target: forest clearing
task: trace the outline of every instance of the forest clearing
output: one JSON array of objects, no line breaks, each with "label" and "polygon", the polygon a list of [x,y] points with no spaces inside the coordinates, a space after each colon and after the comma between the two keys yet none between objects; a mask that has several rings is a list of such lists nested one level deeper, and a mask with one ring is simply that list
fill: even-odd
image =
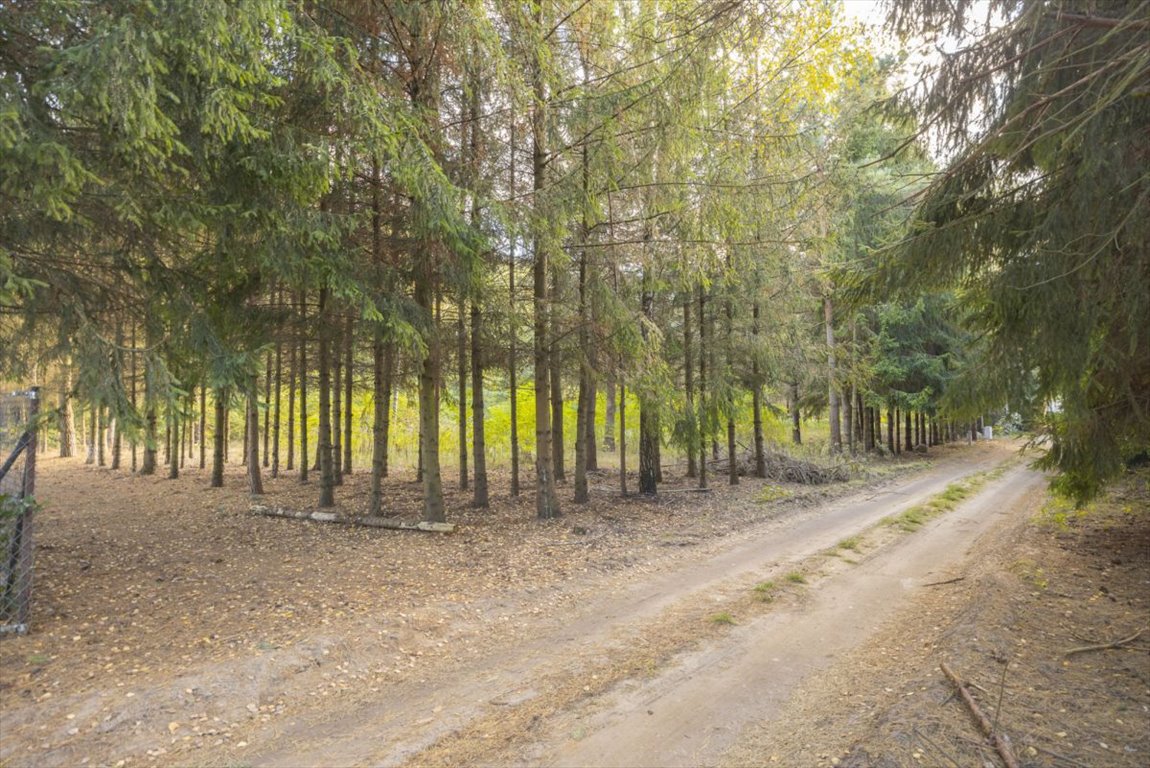
[{"label": "forest clearing", "polygon": [[1150,727],[1147,599],[1150,414],[1150,0],[0,0],[0,765],[690,765],[1017,766],[1146,765]]}]

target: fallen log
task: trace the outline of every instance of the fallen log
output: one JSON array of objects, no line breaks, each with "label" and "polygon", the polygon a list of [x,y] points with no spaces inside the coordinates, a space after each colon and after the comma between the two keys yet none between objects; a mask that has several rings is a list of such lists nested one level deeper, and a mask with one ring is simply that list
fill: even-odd
[{"label": "fallen log", "polygon": [[990,721],[984,714],[963,682],[948,666],[945,662],[941,662],[940,667],[943,673],[957,689],[968,709],[974,717],[983,735],[989,739],[1002,759],[1007,768],[1019,768],[1019,763],[1014,755],[1009,743],[1001,734],[996,733]]},{"label": "fallen log", "polygon": [[311,521],[355,525],[386,529],[449,533],[455,530],[454,523],[416,522],[403,521],[397,518],[387,518],[379,516],[344,516],[329,512],[288,510],[280,507],[268,507],[260,505],[252,505],[251,512],[259,515]]}]

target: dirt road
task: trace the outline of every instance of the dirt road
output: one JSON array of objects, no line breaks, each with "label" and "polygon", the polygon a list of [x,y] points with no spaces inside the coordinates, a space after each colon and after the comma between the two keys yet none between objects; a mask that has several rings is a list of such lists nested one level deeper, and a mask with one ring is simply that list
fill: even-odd
[{"label": "dirt road", "polygon": [[[715,763],[750,724],[763,722],[799,683],[866,638],[924,581],[944,579],[977,537],[1016,511],[1014,502],[1042,480],[1016,468],[950,513],[910,535],[878,522],[920,504],[960,480],[1011,460],[1013,447],[997,443],[940,448],[930,466],[829,501],[816,493],[772,505],[761,500],[780,488],[749,479],[737,489],[671,493],[658,503],[607,497],[550,525],[538,524],[512,501],[473,516],[453,537],[404,536],[251,517],[243,490],[207,491],[192,471],[175,483],[47,461],[43,484],[40,619],[36,633],[0,644],[0,760],[11,766],[136,765],[258,766],[541,765],[691,765]],[[290,505],[299,484],[286,477],[269,490]]]},{"label": "dirt road", "polygon": [[[530,640],[390,693],[383,699],[323,721],[286,721],[279,737],[244,754],[253,765],[289,766],[314,765],[488,764],[661,766],[714,764],[747,723],[768,717],[799,680],[872,633],[908,593],[923,583],[945,578],[971,545],[1005,516],[1026,513],[1016,503],[1043,481],[1036,473],[1016,468],[950,513],[910,536],[884,535],[861,560],[827,557],[827,550],[872,528],[882,519],[925,501],[958,479],[994,465],[1003,455],[982,455],[980,460],[948,462],[894,487],[841,500],[828,508],[806,511],[705,548],[691,561],[623,588],[611,583],[572,614],[533,626]],[[794,589],[772,606],[755,605],[754,586],[769,581],[794,584]]]}]

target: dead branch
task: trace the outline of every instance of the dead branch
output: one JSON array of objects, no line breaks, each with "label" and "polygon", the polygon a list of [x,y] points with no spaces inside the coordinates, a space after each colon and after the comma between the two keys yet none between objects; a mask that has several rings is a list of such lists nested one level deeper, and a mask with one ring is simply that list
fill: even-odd
[{"label": "dead branch", "polygon": [[986,717],[963,682],[948,666],[945,662],[941,662],[940,667],[945,676],[949,679],[956,688],[977,722],[984,736],[990,740],[1005,764],[1009,768],[1019,768],[1019,765],[1008,742],[999,734],[995,733],[992,724]]},{"label": "dead branch", "polygon": [[252,513],[267,516],[343,524],[347,524],[386,529],[449,533],[454,531],[455,527],[454,523],[410,522],[392,518],[365,516],[356,517],[342,516],[335,513],[298,511],[289,510],[279,507],[272,508],[254,504],[251,508]]},{"label": "dead branch", "polygon": [[1064,652],[1065,656],[1100,650],[1116,649],[1131,643],[1140,637],[1147,629],[1144,627],[1128,637],[1111,642],[1091,644],[1070,649]]},{"label": "dead branch", "polygon": [[963,576],[957,577],[946,580],[933,582],[922,585],[924,587],[930,587],[937,586],[946,585],[962,581],[967,577]]}]

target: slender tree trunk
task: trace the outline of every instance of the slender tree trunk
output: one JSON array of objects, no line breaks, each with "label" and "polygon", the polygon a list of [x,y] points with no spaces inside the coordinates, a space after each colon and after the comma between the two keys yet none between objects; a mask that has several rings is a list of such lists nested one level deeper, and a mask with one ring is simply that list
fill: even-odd
[{"label": "slender tree trunk", "polygon": [[106,466],[106,414],[107,410],[105,406],[101,405],[96,408],[96,440],[97,466],[101,467]]},{"label": "slender tree trunk", "polygon": [[[589,492],[587,476],[587,450],[589,437],[593,442],[594,437],[593,430],[588,431],[588,419],[593,417],[594,412],[590,405],[590,364],[587,358],[589,333],[588,328],[587,265],[587,249],[581,247],[579,257],[579,318],[580,374],[577,401],[577,420],[575,448],[574,502],[581,504],[589,501]],[[581,230],[584,236],[586,232],[586,219]],[[584,151],[584,163],[586,163],[586,155]]]},{"label": "slender tree trunk", "polygon": [[249,488],[252,495],[264,495],[262,479],[259,452],[260,448],[259,433],[260,429],[258,399],[259,388],[257,378],[253,375],[249,380],[246,402],[246,417],[249,435],[248,444],[249,454],[247,458]]},{"label": "slender tree trunk", "polygon": [[85,461],[85,465],[92,465],[96,463],[98,420],[96,414],[97,406],[93,404],[88,407],[88,428],[87,455]]},{"label": "slender tree trunk", "polygon": [[[283,347],[282,340],[277,340],[275,348],[274,381],[274,394],[272,406],[272,432],[271,445],[272,451],[271,464],[271,478],[278,478],[280,465],[281,425],[282,414],[281,409],[283,362],[282,355]],[[289,410],[289,424],[291,419]]]},{"label": "slender tree trunk", "polygon": [[698,466],[699,488],[708,488],[706,451],[709,429],[707,380],[707,363],[708,359],[706,313],[706,295],[701,282],[697,289],[697,300],[699,344],[699,398],[698,421],[698,446],[699,455]]},{"label": "slender tree trunk", "polygon": [[548,303],[548,352],[552,439],[551,444],[553,456],[552,460],[555,483],[566,482],[565,464],[564,419],[564,398],[562,388],[561,369],[562,353],[559,341],[562,335],[559,327],[557,307],[561,300],[559,270],[552,268],[550,277],[551,281],[550,296]]},{"label": "slender tree trunk", "polygon": [[213,453],[211,487],[224,487],[224,472],[226,429],[228,414],[227,404],[229,393],[227,387],[217,387],[214,391],[214,408]]},{"label": "slender tree trunk", "polygon": [[342,484],[342,465],[343,381],[343,357],[341,353],[343,346],[342,324],[339,319],[333,316],[330,321],[330,325],[325,327],[330,329],[329,344],[329,363],[332,369],[331,392],[332,413],[329,427],[331,439],[332,484],[337,486]]},{"label": "slender tree trunk", "polygon": [[372,348],[373,370],[373,445],[371,481],[368,514],[372,516],[379,516],[382,512],[382,482],[384,473],[386,446],[384,425],[389,413],[390,403],[385,391],[384,382],[385,353],[382,333],[377,328],[374,334]]},{"label": "slender tree trunk", "polygon": [[902,442],[901,427],[902,423],[901,414],[901,409],[896,406],[894,410],[894,450],[896,455],[901,455],[902,451]]},{"label": "slender tree trunk", "polygon": [[285,468],[289,473],[295,469],[295,427],[298,347],[295,338],[293,337],[288,339],[288,352],[289,356],[288,369],[288,382],[287,387],[288,399],[286,415],[286,441],[287,452]]},{"label": "slender tree trunk", "polygon": [[174,404],[168,408],[168,434],[170,442],[169,455],[169,468],[168,479],[177,479],[179,475],[180,464],[179,459],[180,447],[182,442],[181,438],[180,425],[181,422],[180,415],[175,409]]},{"label": "slender tree trunk", "polygon": [[826,295],[823,302],[827,351],[828,389],[828,416],[830,424],[830,434],[831,452],[840,454],[842,450],[842,440],[838,397],[836,389],[836,376],[835,343],[833,323],[833,307],[831,297]]},{"label": "slender tree trunk", "polygon": [[801,415],[799,405],[799,391],[797,382],[791,382],[789,388],[789,397],[790,411],[792,426],[792,443],[796,445],[802,445],[801,424]]},{"label": "slender tree trunk", "polygon": [[332,437],[332,397],[331,322],[329,303],[329,290],[327,286],[322,286],[319,295],[317,324],[318,338],[318,389],[319,403],[317,453],[320,477],[320,492],[318,507],[329,508],[335,505],[334,488],[336,483]]},{"label": "slender tree trunk", "polygon": [[459,482],[460,490],[467,491],[469,487],[467,428],[468,417],[467,400],[467,380],[468,376],[467,365],[468,337],[465,318],[466,300],[460,296],[458,303],[456,331],[457,374],[457,415]]},{"label": "slender tree trunk", "polygon": [[753,325],[752,332],[756,340],[756,350],[752,362],[752,373],[753,383],[752,396],[753,418],[753,432],[755,467],[755,477],[766,478],[766,463],[762,414],[762,391],[763,385],[760,379],[760,372],[757,341],[759,334],[760,306],[756,301],[753,306]]},{"label": "slender tree trunk", "polygon": [[[734,415],[735,405],[733,398],[728,405],[727,436],[728,476],[729,485],[735,485],[739,484],[736,430]],[[733,330],[733,302],[731,296],[731,286],[727,285],[725,306],[726,324],[726,363],[728,380],[735,380],[734,365]],[[728,273],[733,273],[732,252],[728,249],[727,260]]]},{"label": "slender tree trunk", "polygon": [[615,452],[616,448],[615,430],[616,414],[616,383],[614,375],[609,374],[606,378],[605,385],[605,416],[603,449],[609,452]]},{"label": "slender tree trunk", "polygon": [[272,397],[271,389],[273,378],[273,355],[272,350],[268,350],[265,356],[264,401],[265,405],[263,431],[263,449],[262,460],[264,468],[269,466],[271,452],[270,447],[271,427],[270,429],[271,410],[270,405]]},{"label": "slender tree trunk", "polygon": [[912,428],[912,412],[908,409],[904,414],[904,447],[907,452],[912,452],[914,447],[914,438]]},{"label": "slender tree trunk", "polygon": [[63,458],[72,457],[76,454],[76,427],[72,393],[73,384],[72,363],[71,358],[65,358],[62,367],[62,379],[60,395],[61,406],[59,455]]},{"label": "slender tree trunk", "polygon": [[416,303],[422,310],[428,324],[428,332],[425,339],[426,349],[420,370],[419,385],[420,459],[421,481],[423,492],[423,520],[427,522],[445,522],[445,514],[439,458],[439,406],[440,344],[433,298],[436,272],[435,256],[428,254],[423,257],[424,265],[416,281],[415,294]]},{"label": "slender tree trunk", "polygon": [[[658,459],[656,445],[659,438],[657,425],[656,404],[649,394],[645,393],[640,399],[639,486],[639,493],[654,496],[657,492],[657,473]],[[649,270],[645,267],[642,280],[641,310],[645,321],[641,327],[641,335],[645,346],[649,341],[649,323],[653,322],[653,313],[654,297]]]},{"label": "slender tree trunk", "polygon": [[628,496],[627,472],[626,409],[626,391],[624,374],[620,370],[618,386],[619,396],[618,410],[619,432],[619,456],[621,495]]},{"label": "slender tree trunk", "polygon": [[863,439],[864,451],[868,452],[874,449],[873,417],[873,413],[871,407],[866,407],[863,423]]},{"label": "slender tree trunk", "polygon": [[[550,269],[547,252],[540,235],[536,235],[534,241],[533,283],[535,400],[536,434],[536,509],[538,519],[556,518],[560,513],[555,490],[555,474],[550,403],[549,312],[547,281]],[[547,156],[545,141],[547,127],[545,111],[546,95],[543,77],[542,54],[537,50],[532,73],[532,84],[534,100],[532,111],[532,164],[534,197],[538,201],[544,188]],[[543,8],[540,4],[535,6],[534,19],[536,28],[540,35],[539,44],[543,44]]]},{"label": "slender tree trunk", "polygon": [[695,410],[694,387],[694,375],[691,322],[693,301],[689,291],[684,302],[683,317],[684,390],[686,402],[686,413],[688,421],[687,462],[686,476],[693,479],[698,476],[696,453],[696,449],[698,441],[698,419]]},{"label": "slender tree trunk", "polygon": [[482,313],[477,301],[471,303],[471,338],[472,416],[473,424],[472,433],[473,467],[474,477],[473,506],[483,508],[489,506],[489,495],[486,460],[484,384],[484,370],[482,356]]},{"label": "slender tree trunk", "polygon": [[848,390],[839,393],[840,413],[840,420],[844,428],[845,433],[844,438],[847,449],[853,456],[854,452],[854,439],[852,409],[851,405],[852,401]]},{"label": "slender tree trunk", "polygon": [[[134,412],[137,406],[137,368],[136,327],[134,322],[131,327],[130,338],[130,343],[132,351],[130,362],[130,402]],[[136,473],[138,466],[138,451],[137,447],[138,439],[134,436],[131,440],[131,471]]]},{"label": "slender tree trunk", "polygon": [[208,387],[204,384],[201,384],[199,393],[200,397],[199,442],[199,469],[206,469],[206,396]]},{"label": "slender tree trunk", "polygon": [[344,383],[343,442],[343,460],[341,464],[342,475],[352,475],[352,446],[354,375],[354,318],[350,313],[347,319],[344,337],[345,341]]},{"label": "slender tree trunk", "polygon": [[[511,468],[510,493],[512,497],[517,497],[520,492],[518,417],[517,342],[518,332],[515,278],[516,270],[516,251],[517,235],[513,232],[509,240],[508,280],[509,351],[508,362],[508,374],[510,405],[510,460]],[[510,171],[509,188],[513,198],[516,193],[516,177],[517,133],[514,118],[510,126]]]},{"label": "slender tree trunk", "polygon": [[590,342],[590,351],[592,355],[590,363],[590,372],[588,388],[588,412],[585,442],[587,472],[598,471],[598,449],[596,424],[598,395],[598,372],[595,352],[595,341],[593,337]]},{"label": "slender tree trunk", "polygon": [[895,454],[895,422],[893,406],[888,404],[887,409],[887,447],[892,458]]},{"label": "slender tree trunk", "polygon": [[[113,359],[114,363],[114,375],[117,382],[123,385],[123,355],[124,339],[123,322],[119,318],[116,325],[115,340],[116,348]],[[112,421],[113,433],[111,468],[115,470],[121,469],[122,459],[122,448],[121,421],[118,417]]]},{"label": "slender tree trunk", "polygon": [[300,442],[299,469],[299,478],[302,483],[308,482],[309,462],[308,439],[308,405],[307,386],[308,382],[307,349],[307,318],[306,291],[301,291],[299,300],[301,327],[299,342],[299,392],[300,414],[299,434]]},{"label": "slender tree trunk", "polygon": [[145,418],[145,432],[144,447],[140,470],[140,475],[154,475],[156,470],[157,433],[156,428],[157,415],[156,410],[156,396],[150,376],[145,375],[144,386]]}]

